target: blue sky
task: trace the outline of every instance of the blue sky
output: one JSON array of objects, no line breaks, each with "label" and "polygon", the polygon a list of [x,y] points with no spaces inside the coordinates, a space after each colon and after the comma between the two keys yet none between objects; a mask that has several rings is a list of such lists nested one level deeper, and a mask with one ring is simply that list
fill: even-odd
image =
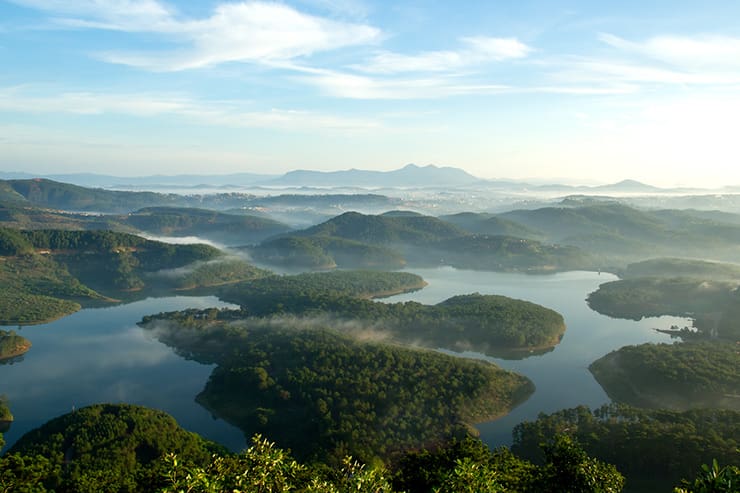
[{"label": "blue sky", "polygon": [[407,163],[457,166],[481,177],[600,183],[632,178],[660,185],[740,185],[740,151],[736,142],[740,119],[740,3],[723,1],[470,1],[462,2],[331,0],[302,0],[278,2],[233,2],[133,0],[14,0],[0,3],[0,170],[43,173],[92,172],[118,175],[252,172],[277,173],[295,169],[395,169]]}]

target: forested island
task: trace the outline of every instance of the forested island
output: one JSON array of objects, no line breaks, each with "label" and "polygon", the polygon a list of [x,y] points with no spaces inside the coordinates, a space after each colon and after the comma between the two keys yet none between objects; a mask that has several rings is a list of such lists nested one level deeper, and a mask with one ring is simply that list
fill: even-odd
[{"label": "forested island", "polygon": [[735,263],[710,261],[697,259],[677,258],[655,258],[629,264],[618,272],[621,279],[629,279],[649,277],[666,278],[691,278],[704,280],[727,281],[740,281],[740,265]]},{"label": "forested island", "polygon": [[598,312],[612,317],[639,320],[644,317],[667,315],[690,317],[694,320],[694,326],[707,337],[718,337],[732,342],[740,340],[740,325],[736,323],[740,310],[740,294],[737,282],[705,280],[687,277],[680,278],[640,277],[609,282],[601,285],[598,290],[589,295],[587,301],[590,307]]},{"label": "forested island", "polygon": [[542,463],[545,459],[539,444],[552,440],[560,434],[566,434],[578,442],[588,454],[613,465],[626,477],[625,491],[649,493],[663,491],[667,492],[691,471],[699,472],[700,466],[716,460],[721,464],[734,467],[736,472],[730,489],[721,489],[719,481],[701,491],[731,492],[740,478],[740,431],[737,424],[740,419],[740,413],[734,410],[699,409],[683,412],[663,410],[645,410],[614,404],[591,410],[584,406],[563,410],[547,415],[541,414],[536,421],[521,423],[514,428],[512,452],[535,463]]},{"label": "forested island", "polygon": [[589,369],[612,400],[640,407],[682,410],[706,407],[740,410],[740,354],[735,344],[705,341],[670,344],[645,344],[637,346],[625,346],[602,357],[590,365]]},{"label": "forested island", "polygon": [[338,271],[334,272],[269,277],[230,286],[219,293],[220,299],[240,305],[242,312],[248,316],[271,317],[288,314],[301,317],[304,324],[354,325],[395,341],[451,350],[472,350],[493,355],[510,356],[550,348],[558,344],[566,329],[562,316],[554,311],[533,303],[501,296],[473,294],[456,296],[436,305],[425,305],[416,302],[396,303],[380,303],[366,299],[372,296],[386,295],[422,287],[425,283],[420,277],[406,273]]},{"label": "forested island", "polygon": [[526,378],[502,370],[491,364],[449,356],[439,353],[373,341],[374,334],[340,332],[326,328],[306,327],[295,319],[235,319],[233,311],[190,311],[147,317],[141,324],[183,356],[205,363],[218,365],[197,400],[212,412],[242,429],[248,437],[257,432],[268,435],[303,458],[339,458],[348,454],[368,460],[398,451],[468,433],[472,424],[502,415],[527,398],[535,388]]},{"label": "forested island", "polygon": [[[27,339],[17,334],[13,331],[0,330],[0,361],[18,357],[26,353],[31,348],[31,342]],[[0,422],[2,419],[0,416]]]}]

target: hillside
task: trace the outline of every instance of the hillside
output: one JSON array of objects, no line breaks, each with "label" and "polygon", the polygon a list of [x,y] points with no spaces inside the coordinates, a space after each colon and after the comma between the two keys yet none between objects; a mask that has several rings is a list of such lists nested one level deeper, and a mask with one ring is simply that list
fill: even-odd
[{"label": "hillside", "polygon": [[170,293],[174,290],[210,287],[265,276],[267,272],[253,267],[245,262],[224,256],[220,250],[207,245],[174,245],[149,240],[133,235],[108,231],[18,230],[0,228],[0,322],[7,324],[29,324],[45,322],[78,311],[82,305],[148,296],[155,292]]},{"label": "hillside", "polygon": [[531,210],[518,210],[502,213],[499,217],[543,233],[547,241],[562,244],[573,245],[601,258],[608,266],[609,262],[619,264],[659,256],[673,256],[705,258],[712,257],[722,260],[733,261],[737,259],[737,245],[740,241],[740,227],[737,223],[724,222],[709,215],[691,211],[669,210],[644,210],[613,202],[592,202],[585,205],[550,207]]},{"label": "hillside", "polygon": [[593,268],[596,262],[578,248],[546,244],[533,240],[513,237],[473,234],[455,225],[434,217],[411,213],[395,213],[379,215],[366,215],[354,212],[348,212],[318,225],[265,242],[250,250],[254,257],[269,264],[313,269],[342,268],[372,268],[395,269],[405,266],[426,266],[449,265],[460,268],[507,271],[546,272],[578,268]]},{"label": "hillside", "polygon": [[6,180],[0,191],[5,191],[0,197],[0,201],[22,197],[28,204],[40,207],[73,211],[116,212],[127,212],[149,206],[158,205],[174,205],[179,206],[186,205],[186,200],[181,196],[173,194],[162,194],[151,192],[139,192],[117,191],[83,187],[66,183],[57,182],[46,179],[27,179],[23,180]]},{"label": "hillside", "polygon": [[154,207],[139,210],[126,216],[123,220],[128,224],[144,232],[157,235],[172,236],[197,236],[228,245],[242,245],[259,242],[269,237],[287,232],[291,229],[286,225],[270,219],[246,214],[229,214],[206,209],[166,207]]},{"label": "hillside", "polygon": [[506,236],[537,240],[541,240],[545,237],[543,233],[518,223],[490,213],[483,213],[463,212],[455,214],[440,216],[439,219],[452,224],[468,232],[473,234],[495,236]]},{"label": "hillside", "polygon": [[[42,426],[26,434],[12,446],[3,459],[6,470],[0,476],[0,485],[13,478],[15,472],[23,469],[23,464],[35,463],[34,477],[44,480],[35,482],[33,491],[155,491],[167,484],[162,473],[166,454],[175,453],[185,462],[204,466],[214,453],[226,453],[223,448],[179,427],[172,417],[160,411],[126,404],[100,404],[83,408],[51,420]],[[30,479],[22,474],[18,479],[19,486]],[[22,456],[27,457],[23,462],[11,459]]]}]

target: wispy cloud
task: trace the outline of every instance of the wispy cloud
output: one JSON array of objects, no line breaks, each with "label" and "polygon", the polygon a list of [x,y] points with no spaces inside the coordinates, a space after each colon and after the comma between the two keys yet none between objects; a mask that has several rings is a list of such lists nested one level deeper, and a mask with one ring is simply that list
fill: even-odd
[{"label": "wispy cloud", "polygon": [[304,130],[327,129],[339,131],[350,131],[377,130],[383,128],[382,122],[367,118],[355,118],[300,110],[272,109],[265,111],[256,111],[245,109],[241,103],[234,101],[201,101],[182,96],[162,95],[142,93],[122,94],[83,92],[66,92],[40,95],[31,93],[27,88],[0,88],[0,111],[9,111],[27,113],[56,113],[86,115],[119,114],[139,117],[174,116],[182,118],[194,123],[240,128],[245,127],[278,129],[299,131]]},{"label": "wispy cloud", "polygon": [[686,69],[702,69],[711,68],[717,70],[740,70],[740,38],[721,36],[700,36],[696,37],[676,36],[657,36],[649,38],[642,42],[635,42],[610,34],[604,33],[599,36],[601,41],[622,51],[643,55],[674,66]]},{"label": "wispy cloud", "polygon": [[174,71],[205,67],[228,62],[259,62],[269,60],[288,60],[349,46],[371,43],[379,40],[380,30],[369,25],[337,21],[303,13],[283,3],[255,1],[219,4],[209,17],[198,19],[184,18],[175,11],[154,0],[135,2],[128,0],[87,0],[83,2],[42,0],[17,0],[23,5],[41,10],[55,16],[58,23],[77,28],[104,29],[158,34],[182,45],[177,51],[145,52],[123,52],[111,51],[97,54],[98,58],[111,63],[123,64],[156,71]]},{"label": "wispy cloud", "polygon": [[352,67],[362,72],[382,74],[390,74],[406,72],[445,72],[469,67],[476,64],[522,58],[528,55],[533,49],[515,38],[499,38],[478,36],[461,38],[464,47],[458,50],[445,50],[424,52],[414,55],[408,55],[391,52],[383,52],[379,53],[366,63]]}]

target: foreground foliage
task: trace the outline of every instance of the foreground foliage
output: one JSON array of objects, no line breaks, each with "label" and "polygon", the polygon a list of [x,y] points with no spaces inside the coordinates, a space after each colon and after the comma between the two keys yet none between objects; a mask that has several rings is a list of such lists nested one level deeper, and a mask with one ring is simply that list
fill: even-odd
[{"label": "foreground foliage", "polygon": [[250,447],[238,454],[231,454],[179,428],[170,417],[159,412],[129,405],[95,405],[57,418],[24,436],[0,461],[0,491],[67,492],[89,493],[102,491],[131,492],[254,493],[271,492],[336,493],[429,493],[459,493],[544,492],[619,493],[624,480],[614,467],[589,457],[568,437],[559,437],[544,446],[546,461],[541,467],[518,458],[505,449],[491,451],[478,440],[469,437],[398,455],[392,463],[365,465],[350,457],[345,457],[335,465],[317,462],[298,462],[285,450],[258,435],[252,438]]}]

